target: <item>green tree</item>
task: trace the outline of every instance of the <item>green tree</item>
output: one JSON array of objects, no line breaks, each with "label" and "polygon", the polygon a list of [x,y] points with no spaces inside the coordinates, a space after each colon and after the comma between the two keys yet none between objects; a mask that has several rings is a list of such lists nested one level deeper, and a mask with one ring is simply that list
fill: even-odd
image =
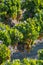
[{"label": "green tree", "polygon": [[38,12],[38,8],[39,10],[43,9],[43,1],[41,0],[25,0],[25,2],[22,2],[22,7],[21,5],[22,9],[26,9],[26,11],[24,13],[24,20],[25,20],[30,17],[31,18],[33,18],[36,12]]},{"label": "green tree", "polygon": [[0,16],[2,19],[6,19],[11,18],[9,17],[16,18],[17,16],[17,12],[20,11],[21,5],[21,4],[20,0],[19,1],[17,0],[1,0],[0,3]]}]

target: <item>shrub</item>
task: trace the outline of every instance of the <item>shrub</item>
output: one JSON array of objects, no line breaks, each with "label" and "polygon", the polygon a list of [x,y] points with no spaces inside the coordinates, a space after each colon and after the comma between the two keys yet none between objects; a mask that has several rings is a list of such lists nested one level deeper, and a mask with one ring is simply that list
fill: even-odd
[{"label": "shrub", "polygon": [[0,63],[1,63],[9,59],[10,59],[10,52],[9,48],[5,47],[7,46],[3,44],[0,44]]},{"label": "shrub", "polygon": [[8,46],[10,43],[11,45],[11,41],[10,36],[7,30],[2,31],[1,29],[0,31],[0,40],[2,40],[4,44]]},{"label": "shrub", "polygon": [[39,10],[43,9],[43,1],[41,0],[25,0],[25,2],[22,2],[22,7],[21,5],[22,9],[26,9],[25,13],[24,11],[24,17],[23,15],[24,20],[25,20],[30,17],[31,18],[35,17],[33,16],[38,12],[38,8]]},{"label": "shrub", "polygon": [[43,49],[40,49],[38,52],[38,58],[41,60],[43,60]]},{"label": "shrub", "polygon": [[23,40],[23,35],[19,30],[15,28],[16,29],[10,29],[10,35],[12,42],[12,44],[17,43],[18,43],[18,42]]},{"label": "shrub", "polygon": [[1,2],[0,0],[1,5],[0,3],[0,15],[2,19],[2,22],[5,18],[5,20],[11,17],[14,18],[18,17],[17,16],[17,12],[20,11],[21,5],[20,0],[16,1],[18,0],[5,0],[7,1],[3,0]]},{"label": "shrub", "polygon": [[1,64],[2,65],[7,65],[5,64],[10,65],[43,65],[43,60],[39,60],[31,59],[24,59],[20,61],[19,59],[17,60],[18,59],[11,61],[13,62],[7,61]]}]

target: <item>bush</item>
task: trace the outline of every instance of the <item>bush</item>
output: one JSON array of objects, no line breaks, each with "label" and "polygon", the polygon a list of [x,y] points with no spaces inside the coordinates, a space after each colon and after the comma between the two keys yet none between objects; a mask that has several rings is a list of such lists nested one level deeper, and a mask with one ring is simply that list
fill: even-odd
[{"label": "bush", "polygon": [[0,0],[1,5],[0,3],[0,17],[2,18],[2,22],[4,20],[6,20],[11,17],[14,18],[18,17],[17,16],[17,12],[20,11],[21,5],[20,0],[16,1],[18,0],[5,0],[7,1],[3,0],[1,2]]},{"label": "bush", "polygon": [[10,65],[43,65],[43,60],[39,60],[31,59],[24,59],[20,61],[19,59],[17,60],[18,59],[11,61],[13,62],[7,61],[1,64],[2,65],[7,65],[5,64]]},{"label": "bush", "polygon": [[37,60],[37,65],[43,65],[43,60]]},{"label": "bush", "polygon": [[38,52],[38,58],[41,60],[43,60],[43,49],[40,49]]},{"label": "bush", "polygon": [[1,29],[0,31],[0,40],[3,41],[4,44],[8,46],[10,43],[11,45],[11,41],[10,36],[7,30],[2,31]]},{"label": "bush", "polygon": [[0,64],[5,61],[9,59],[10,59],[10,53],[11,53],[9,49],[10,48],[5,47],[7,46],[3,44],[0,44]]},{"label": "bush", "polygon": [[23,36],[23,40],[25,43],[28,38],[28,42],[30,45],[29,40],[32,40],[32,42],[38,38],[39,37],[40,27],[41,27],[38,22],[37,24],[36,21],[33,19],[29,19],[31,18],[27,19],[26,23],[24,23],[24,22],[14,26],[13,28],[15,28],[20,31],[23,35],[24,37]]},{"label": "bush", "polygon": [[12,43],[12,44],[17,43],[18,43],[18,42],[23,40],[23,35],[19,30],[15,28],[16,29],[11,28],[13,29],[10,29],[10,35]]},{"label": "bush", "polygon": [[41,0],[25,0],[25,2],[22,2],[22,7],[21,5],[22,9],[26,9],[25,13],[24,11],[23,19],[25,20],[30,17],[31,18],[35,17],[33,16],[38,12],[38,8],[39,10],[43,9],[43,1]]},{"label": "bush", "polygon": [[9,34],[10,28],[11,27],[0,22],[0,40],[4,42],[3,43],[7,45],[7,47],[10,43],[11,45],[11,39]]}]

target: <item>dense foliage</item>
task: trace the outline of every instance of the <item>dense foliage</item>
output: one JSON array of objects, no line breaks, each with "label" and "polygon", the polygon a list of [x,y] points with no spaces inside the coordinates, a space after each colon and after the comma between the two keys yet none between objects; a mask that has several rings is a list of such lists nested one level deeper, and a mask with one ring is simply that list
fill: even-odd
[{"label": "dense foliage", "polygon": [[[8,45],[13,43],[17,42],[17,43],[21,41],[24,42],[26,42],[28,38],[28,41],[29,45],[31,41],[32,44],[34,41],[35,40],[41,35],[43,38],[43,33],[42,35],[43,31],[43,12],[42,14],[43,10],[40,11],[39,9],[39,12],[34,15],[36,16],[34,16],[32,20],[32,18],[28,18],[27,20],[20,23],[16,25],[12,28],[11,28],[7,25],[0,23],[0,31],[1,29],[0,34],[0,40],[1,40],[6,44]],[[6,33],[5,34],[5,32],[6,32]],[[30,42],[29,41],[30,39]]]},{"label": "dense foliage", "polygon": [[8,61],[5,61],[7,62],[0,64],[3,65],[7,65],[5,64],[10,65],[43,65],[43,60],[39,60],[29,59],[23,59],[21,62],[18,58],[18,60],[13,60],[12,62]]},{"label": "dense foliage", "polygon": [[10,27],[4,24],[0,23],[0,39],[3,43],[7,45],[11,44],[11,41],[9,33]]},{"label": "dense foliage", "polygon": [[5,20],[11,17],[14,18],[16,18],[18,13],[16,12],[20,11],[21,5],[19,4],[21,4],[20,0],[5,0],[7,1],[4,0],[0,0],[0,17],[4,19],[1,20],[4,20],[5,18]]},{"label": "dense foliage", "polygon": [[40,49],[38,52],[38,58],[42,60],[43,60],[43,49]]},{"label": "dense foliage", "polygon": [[17,43],[18,43],[18,42],[23,40],[23,35],[19,30],[15,28],[15,29],[11,28],[13,29],[10,29],[10,32],[9,30],[11,39],[12,44]]},{"label": "dense foliage", "polygon": [[[31,48],[32,44],[33,46],[34,40],[38,39],[43,38],[43,0],[0,0],[0,41],[4,42],[2,43],[4,44],[0,44],[0,64],[3,65],[43,65],[43,49],[38,51],[38,59],[40,60],[37,60],[33,59],[35,60],[31,59],[24,59],[20,61],[21,60],[13,60],[11,63],[8,59],[10,58],[10,50],[8,48],[9,45],[13,45],[13,44],[21,42],[19,43],[23,45],[26,44],[24,43],[28,44],[28,47],[27,48],[29,49],[27,50],[31,50],[28,48],[30,46]],[[10,27],[11,25],[12,22],[13,24],[15,22],[16,23],[15,21],[16,19],[17,22],[17,24],[16,24],[12,27]],[[5,25],[6,23],[7,22],[10,26],[9,25]],[[2,22],[3,20],[3,24]],[[9,61],[6,61],[7,60]]]},{"label": "dense foliage", "polygon": [[37,10],[42,10],[43,8],[43,1],[41,0],[25,0],[25,2],[22,2],[22,6],[21,6],[24,11],[25,8],[26,12],[25,10],[23,19],[25,20],[30,17],[31,18],[35,17],[33,16],[39,11]]},{"label": "dense foliage", "polygon": [[[35,40],[38,39],[39,36],[40,36],[41,33],[43,33],[43,29],[42,28],[43,28],[43,22],[39,20],[37,20],[37,17],[36,18],[34,17],[33,19],[29,18],[26,21],[22,22],[14,26],[14,27],[11,28],[8,25],[4,25],[4,24],[0,23],[0,40],[2,40],[4,43],[9,45],[10,44],[18,42],[17,43],[21,41],[22,43],[23,41],[26,42],[28,38],[28,42],[30,44],[30,42],[33,43],[35,39]],[[43,37],[43,34],[42,37]],[[30,39],[30,42],[29,42]],[[38,21],[39,21],[39,22]]]},{"label": "dense foliage", "polygon": [[10,49],[5,46],[7,45],[1,44],[0,45],[0,64],[5,61],[9,59],[10,59]]}]

